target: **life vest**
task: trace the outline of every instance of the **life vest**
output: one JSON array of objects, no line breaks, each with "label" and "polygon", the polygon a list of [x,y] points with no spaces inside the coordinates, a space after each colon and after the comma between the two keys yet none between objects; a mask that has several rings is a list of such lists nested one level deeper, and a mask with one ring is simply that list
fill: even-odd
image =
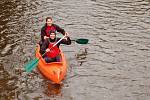
[{"label": "life vest", "polygon": [[47,26],[45,32],[46,30],[46,36],[49,37],[50,37],[50,34],[49,33],[51,30],[56,31],[56,29],[53,25],[51,26]]},{"label": "life vest", "polygon": [[[60,54],[60,49],[58,48],[57,45],[56,46],[52,47],[56,42],[53,42],[54,43],[50,42],[48,47],[50,49],[50,52],[48,52],[46,53],[46,56],[50,57],[50,58],[55,58],[56,56]],[[51,49],[50,48],[51,48]]]}]

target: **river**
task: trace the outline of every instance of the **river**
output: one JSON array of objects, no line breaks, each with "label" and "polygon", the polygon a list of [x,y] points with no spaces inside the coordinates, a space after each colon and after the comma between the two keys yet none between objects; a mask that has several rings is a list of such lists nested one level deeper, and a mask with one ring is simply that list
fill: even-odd
[{"label": "river", "polygon": [[[150,0],[1,0],[0,3],[0,100],[149,100],[150,96],[150,24]],[[67,75],[62,85],[51,85],[48,80],[44,79],[37,69],[30,73],[25,72],[24,64],[35,58],[35,49],[36,45],[40,39],[40,28],[44,25],[46,16],[47,17],[52,15],[54,23],[59,25],[67,31],[72,39],[85,38],[89,39],[89,44],[81,45],[74,42],[68,46],[61,46],[66,56],[68,63],[68,70]]]}]

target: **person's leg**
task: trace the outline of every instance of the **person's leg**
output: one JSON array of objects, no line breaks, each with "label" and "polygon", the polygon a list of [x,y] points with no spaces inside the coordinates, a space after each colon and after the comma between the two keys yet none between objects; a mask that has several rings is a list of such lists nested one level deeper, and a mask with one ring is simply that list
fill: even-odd
[{"label": "person's leg", "polygon": [[44,58],[47,63],[54,62],[60,62],[61,60],[60,56],[61,57],[62,56],[58,55],[54,58],[44,57]]},{"label": "person's leg", "polygon": [[44,57],[45,61],[48,63],[53,62],[53,59],[48,57]]},{"label": "person's leg", "polygon": [[59,62],[61,61],[60,56],[61,58],[60,54],[56,56],[56,61]]}]

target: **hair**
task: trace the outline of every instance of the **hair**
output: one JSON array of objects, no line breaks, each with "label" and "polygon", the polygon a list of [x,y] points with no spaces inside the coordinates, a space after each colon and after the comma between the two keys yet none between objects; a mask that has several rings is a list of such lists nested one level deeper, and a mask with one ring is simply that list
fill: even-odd
[{"label": "hair", "polygon": [[54,33],[55,33],[56,36],[56,32],[53,30],[51,30],[50,29],[49,34]]},{"label": "hair", "polygon": [[48,19],[51,19],[52,21],[52,17],[47,17],[46,19],[46,23]]}]

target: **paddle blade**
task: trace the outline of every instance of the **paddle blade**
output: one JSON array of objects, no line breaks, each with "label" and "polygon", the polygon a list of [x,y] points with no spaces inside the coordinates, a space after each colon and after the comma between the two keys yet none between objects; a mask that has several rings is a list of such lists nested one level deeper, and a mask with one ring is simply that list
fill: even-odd
[{"label": "paddle blade", "polygon": [[78,39],[77,38],[76,43],[81,44],[87,44],[89,40],[87,39],[80,38],[82,39]]},{"label": "paddle blade", "polygon": [[34,59],[30,61],[26,64],[25,63],[25,68],[26,72],[31,72],[38,64],[39,59],[37,58]]}]

